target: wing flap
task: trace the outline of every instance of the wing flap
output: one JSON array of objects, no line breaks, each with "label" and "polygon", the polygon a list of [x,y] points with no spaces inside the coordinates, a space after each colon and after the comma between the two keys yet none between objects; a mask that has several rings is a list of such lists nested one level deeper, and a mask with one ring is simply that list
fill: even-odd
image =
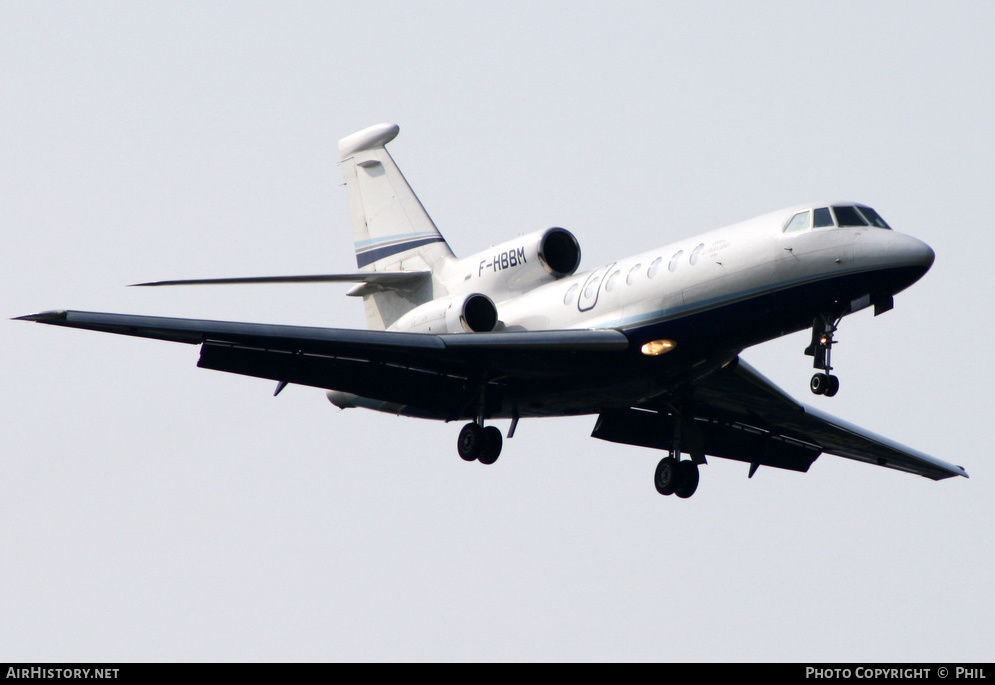
[{"label": "wing flap", "polygon": [[420,407],[430,415],[447,415],[459,408],[454,405],[464,393],[464,378],[396,364],[386,364],[368,359],[320,354],[269,350],[206,342],[202,347],[198,367],[203,368],[350,393],[383,401]]},{"label": "wing flap", "polygon": [[[700,436],[701,453],[711,456],[795,471],[806,472],[820,453],[820,449],[814,445],[778,436],[741,423],[714,421],[702,418],[695,418],[694,429]],[[650,411],[631,409],[605,411],[600,415],[591,437],[613,442],[669,451],[675,441],[673,416]]]}]

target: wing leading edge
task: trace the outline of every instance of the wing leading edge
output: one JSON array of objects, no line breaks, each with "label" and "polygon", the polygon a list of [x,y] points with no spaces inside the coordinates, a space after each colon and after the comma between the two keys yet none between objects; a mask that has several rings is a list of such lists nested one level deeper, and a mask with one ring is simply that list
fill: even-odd
[{"label": "wing leading edge", "polygon": [[386,350],[394,349],[418,352],[424,350],[452,349],[466,351],[485,350],[558,351],[622,351],[628,349],[629,343],[625,335],[616,329],[591,329],[501,332],[465,334],[432,334],[249,323],[66,310],[54,310],[19,317],[15,319],[61,326],[193,344],[212,342],[246,343],[251,342],[265,343],[268,349],[322,349],[330,351],[365,346]]}]

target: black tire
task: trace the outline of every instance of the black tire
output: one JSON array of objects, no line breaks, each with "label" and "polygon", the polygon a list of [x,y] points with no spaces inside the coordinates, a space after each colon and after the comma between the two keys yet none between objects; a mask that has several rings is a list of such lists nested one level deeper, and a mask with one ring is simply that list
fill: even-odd
[{"label": "black tire", "polygon": [[479,462],[486,465],[491,465],[499,458],[502,449],[503,439],[500,430],[494,426],[488,426],[482,430],[482,448],[478,457]]},{"label": "black tire", "polygon": [[821,395],[826,394],[826,391],[829,386],[828,376],[826,374],[818,373],[813,375],[810,381],[810,388],[813,393],[817,395]]},{"label": "black tire", "polygon": [[674,494],[678,479],[679,470],[677,461],[674,457],[668,456],[660,461],[657,466],[654,477],[654,484],[659,494],[664,495],[669,495]]},{"label": "black tire", "polygon": [[688,498],[692,496],[696,490],[699,482],[699,470],[697,465],[691,461],[683,461],[678,463],[678,474],[677,485],[675,489],[675,494],[680,498]]},{"label": "black tire", "polygon": [[840,387],[840,382],[838,377],[831,375],[827,376],[827,385],[823,394],[828,397],[832,397],[836,395]]},{"label": "black tire", "polygon": [[458,452],[461,458],[466,461],[473,461],[479,458],[482,452],[484,440],[483,429],[475,423],[467,423],[461,430],[458,438],[457,445]]}]

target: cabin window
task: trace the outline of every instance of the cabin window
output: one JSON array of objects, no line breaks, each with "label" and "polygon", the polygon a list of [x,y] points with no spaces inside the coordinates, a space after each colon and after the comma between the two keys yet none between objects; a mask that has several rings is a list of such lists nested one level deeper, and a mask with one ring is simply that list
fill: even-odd
[{"label": "cabin window", "polygon": [[584,294],[585,299],[592,299],[597,292],[599,284],[601,279],[598,277],[593,277],[588,283],[585,289]]},{"label": "cabin window", "polygon": [[614,287],[617,282],[620,275],[620,271],[616,270],[609,276],[605,283],[605,291],[611,291]]},{"label": "cabin window", "polygon": [[785,226],[784,231],[786,233],[796,232],[806,230],[811,227],[811,209],[795,214]]},{"label": "cabin window", "polygon": [[813,210],[813,225],[815,228],[830,227],[835,226],[833,218],[828,207],[824,207]]},{"label": "cabin window", "polygon": [[572,303],[580,286],[578,283],[573,283],[567,291],[564,297],[564,304],[568,305]]},{"label": "cabin window", "polygon": [[860,214],[854,206],[833,206],[833,210],[836,216],[837,224],[842,227],[866,226],[867,222]]},{"label": "cabin window", "polygon": [[662,263],[662,257],[658,257],[652,262],[647,271],[647,276],[652,279],[658,272]]},{"label": "cabin window", "polygon": [[668,267],[671,272],[675,272],[678,267],[680,259],[683,255],[683,250],[680,250],[676,253],[675,253],[670,262]]},{"label": "cabin window", "polygon": [[627,275],[626,280],[626,285],[632,285],[641,269],[641,264],[637,264],[632,267]]},{"label": "cabin window", "polygon": [[702,243],[695,247],[691,254],[690,253],[689,262],[691,265],[695,265],[698,261],[700,256],[704,249],[704,244]]}]

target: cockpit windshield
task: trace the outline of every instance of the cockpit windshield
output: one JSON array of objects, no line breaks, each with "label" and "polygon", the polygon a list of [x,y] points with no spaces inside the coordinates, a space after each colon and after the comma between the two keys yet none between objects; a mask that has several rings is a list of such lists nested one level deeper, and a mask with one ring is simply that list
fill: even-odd
[{"label": "cockpit windshield", "polygon": [[868,225],[867,221],[861,216],[856,207],[852,206],[834,206],[832,208],[837,220],[837,224],[841,227],[856,226],[864,226]]},{"label": "cockpit windshield", "polygon": [[806,230],[833,227],[858,227],[869,226],[891,230],[890,227],[876,211],[869,207],[861,205],[834,205],[830,207],[822,207],[796,212],[785,225],[783,231],[787,233],[797,232]]},{"label": "cockpit windshield", "polygon": [[833,227],[835,224],[834,220],[828,208],[825,207],[821,208],[814,209],[814,217],[813,228]]},{"label": "cockpit windshield", "polygon": [[871,225],[876,227],[890,230],[891,228],[875,210],[866,206],[858,206],[857,208],[860,212],[868,221]]}]

